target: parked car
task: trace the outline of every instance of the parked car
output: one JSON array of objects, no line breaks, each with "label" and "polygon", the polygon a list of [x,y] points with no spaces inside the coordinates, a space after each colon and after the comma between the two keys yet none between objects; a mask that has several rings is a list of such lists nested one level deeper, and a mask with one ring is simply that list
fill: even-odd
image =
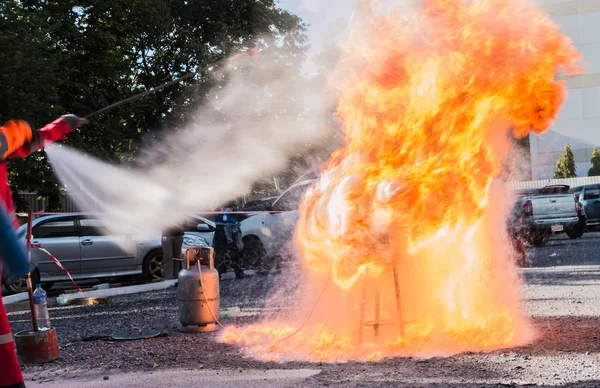
[{"label": "parked car", "polygon": [[[161,233],[140,233],[133,230],[124,230],[121,235],[111,235],[99,219],[75,214],[63,214],[46,216],[34,219],[32,223],[33,243],[39,244],[57,258],[75,279],[98,279],[139,275],[143,274],[154,279],[162,278],[163,267],[162,260]],[[42,283],[48,289],[56,282],[69,280],[67,276],[51,259],[46,253],[34,248],[31,252],[33,261],[38,264],[31,276],[33,284]],[[209,246],[209,242],[204,237],[185,233],[183,249],[189,246]],[[7,293],[21,292],[27,289],[23,279],[11,284],[4,282]],[[17,229],[17,235],[25,244],[27,224]],[[134,242],[135,248],[133,252],[128,252],[121,247],[125,244]]]},{"label": "parked car", "polygon": [[600,185],[596,184],[591,185],[581,186],[571,188],[570,191],[583,206],[587,217],[587,226],[590,228],[597,228],[600,224]]},{"label": "parked car", "polygon": [[583,235],[587,221],[585,210],[583,206],[572,193],[561,191],[557,194],[548,194],[543,190],[538,190],[533,192],[517,194],[517,199],[509,218],[509,231],[512,236],[521,238],[535,246],[544,246],[552,234],[565,233],[571,238],[579,238]]},{"label": "parked car", "polygon": [[265,213],[251,216],[241,221],[241,227],[243,236],[244,248],[242,252],[245,263],[251,263],[255,266],[259,266],[266,260],[280,257],[283,249],[286,243],[290,242],[293,236],[298,216],[298,210],[302,199],[307,189],[317,181],[314,179],[298,182],[285,191],[267,208]]},{"label": "parked car", "polygon": [[195,215],[188,218],[185,224],[185,230],[186,235],[195,236],[199,237],[203,239],[211,246],[213,241],[215,229],[215,222],[199,215]]}]

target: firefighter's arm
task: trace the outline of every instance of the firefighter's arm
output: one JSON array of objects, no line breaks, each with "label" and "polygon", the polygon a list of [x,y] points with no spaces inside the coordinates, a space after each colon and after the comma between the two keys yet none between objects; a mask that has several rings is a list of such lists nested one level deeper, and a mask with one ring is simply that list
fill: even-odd
[{"label": "firefighter's arm", "polygon": [[18,157],[25,157],[34,152],[44,148],[47,145],[60,140],[65,140],[67,135],[77,128],[87,123],[89,121],[71,114],[69,115],[65,115],[42,128],[36,131],[34,129],[31,141],[25,144],[7,156],[11,158]]},{"label": "firefighter's arm", "polygon": [[26,122],[21,120],[9,120],[7,123],[0,127],[0,160],[4,160],[24,146],[32,142],[34,136],[34,132],[30,125]]}]

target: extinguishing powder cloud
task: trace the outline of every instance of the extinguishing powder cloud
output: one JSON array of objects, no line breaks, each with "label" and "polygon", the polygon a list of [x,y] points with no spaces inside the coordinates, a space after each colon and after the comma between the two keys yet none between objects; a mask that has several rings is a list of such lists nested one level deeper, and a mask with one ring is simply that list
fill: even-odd
[{"label": "extinguishing powder cloud", "polygon": [[321,123],[328,105],[317,85],[309,83],[298,75],[297,67],[281,63],[274,57],[262,53],[258,56],[242,55],[230,60],[226,67],[213,73],[217,85],[209,94],[205,104],[197,109],[189,123],[181,129],[171,131],[159,142],[146,147],[140,152],[144,167],[133,169],[109,164],[64,146],[48,148],[47,153],[58,177],[72,194],[81,212],[98,212],[114,231],[126,225],[144,231],[153,232],[177,221],[187,214],[213,209],[218,204],[249,191],[253,182],[276,172],[285,166],[289,155],[300,146],[318,139],[321,133]]}]

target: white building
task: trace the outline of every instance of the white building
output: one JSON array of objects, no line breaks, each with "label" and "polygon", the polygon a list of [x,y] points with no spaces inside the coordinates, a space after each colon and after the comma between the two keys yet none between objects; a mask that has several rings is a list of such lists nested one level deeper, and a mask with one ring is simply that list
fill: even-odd
[{"label": "white building", "polygon": [[555,124],[547,133],[541,136],[530,135],[532,171],[533,180],[552,178],[556,163],[567,142],[571,145],[575,158],[578,176],[586,176],[589,168],[592,151],[594,144],[600,146],[600,0],[535,0],[560,25],[565,33],[572,38],[574,44],[582,54],[586,68],[585,73],[567,79],[569,89],[567,98]]}]

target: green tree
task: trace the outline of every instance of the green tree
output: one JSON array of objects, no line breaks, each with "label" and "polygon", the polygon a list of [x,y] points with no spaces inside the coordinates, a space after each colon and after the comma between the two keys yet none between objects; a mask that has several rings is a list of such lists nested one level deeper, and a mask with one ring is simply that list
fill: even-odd
[{"label": "green tree", "polygon": [[[277,7],[276,0],[189,1],[185,0],[25,0],[0,2],[0,86],[0,122],[20,117],[40,126],[65,113],[86,114],[219,61],[246,47],[271,48],[280,62],[296,67],[304,57],[307,47],[304,23],[297,17]],[[190,116],[193,107],[204,98],[212,80],[202,74],[189,80],[98,116],[81,131],[70,136],[67,143],[96,157],[115,162],[130,162],[135,160],[142,137],[168,124],[169,130],[175,129]],[[26,159],[10,161],[10,182],[15,191],[34,191],[49,200],[49,211],[60,208],[59,188],[44,153],[40,152]]]},{"label": "green tree", "polygon": [[555,179],[567,178],[571,178],[576,177],[576,168],[574,156],[568,143],[566,143],[564,152],[560,156],[557,162],[556,168],[554,174]]},{"label": "green tree", "polygon": [[600,153],[595,145],[594,147],[591,160],[592,167],[588,170],[588,176],[600,176]]}]

